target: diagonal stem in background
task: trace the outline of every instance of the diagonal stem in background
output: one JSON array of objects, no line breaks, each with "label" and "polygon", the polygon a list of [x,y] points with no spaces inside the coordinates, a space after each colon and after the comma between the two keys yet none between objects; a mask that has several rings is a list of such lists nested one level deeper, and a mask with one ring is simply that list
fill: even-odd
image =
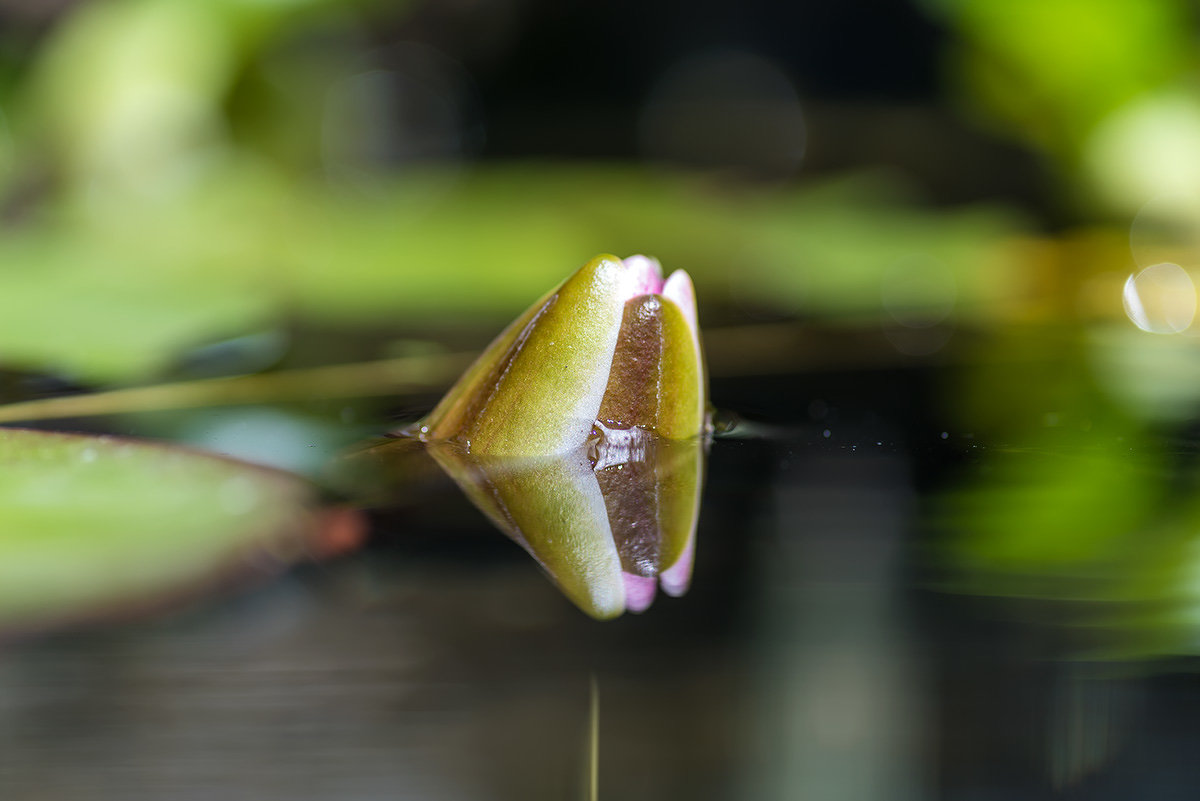
[{"label": "diagonal stem in background", "polygon": [[[419,392],[436,392],[450,385],[478,354],[455,352],[238,376],[205,379],[26,401],[0,406],[0,424],[201,407],[336,398],[360,398]],[[731,377],[826,369],[832,366],[872,369],[911,363],[915,360],[896,351],[879,331],[820,329],[797,322],[778,322],[710,329],[703,334],[710,376]]]},{"label": "diagonal stem in background", "polygon": [[452,353],[433,356],[404,357],[361,363],[320,367],[251,375],[206,379],[29,401],[0,406],[0,423],[5,423],[223,405],[231,405],[330,398],[363,397],[417,391],[436,391],[451,382],[474,358],[474,353]]}]

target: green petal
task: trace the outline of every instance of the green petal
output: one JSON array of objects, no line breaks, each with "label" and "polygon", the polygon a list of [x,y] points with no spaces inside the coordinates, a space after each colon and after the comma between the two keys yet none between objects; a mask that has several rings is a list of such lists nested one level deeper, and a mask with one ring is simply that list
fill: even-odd
[{"label": "green petal", "polygon": [[596,418],[608,379],[626,302],[630,295],[630,271],[613,256],[598,256],[528,310],[487,349],[425,421],[427,439],[454,441],[471,453],[482,455],[543,456],[568,452],[584,443]]}]

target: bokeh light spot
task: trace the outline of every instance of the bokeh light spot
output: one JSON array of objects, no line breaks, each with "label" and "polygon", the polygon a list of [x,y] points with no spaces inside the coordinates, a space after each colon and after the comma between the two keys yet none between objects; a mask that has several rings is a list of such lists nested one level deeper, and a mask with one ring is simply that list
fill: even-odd
[{"label": "bokeh light spot", "polygon": [[1181,333],[1190,327],[1195,317],[1197,303],[1196,288],[1191,276],[1177,264],[1166,262],[1150,266],[1129,277],[1124,284],[1123,303],[1126,314],[1137,327],[1146,332],[1165,334]]}]

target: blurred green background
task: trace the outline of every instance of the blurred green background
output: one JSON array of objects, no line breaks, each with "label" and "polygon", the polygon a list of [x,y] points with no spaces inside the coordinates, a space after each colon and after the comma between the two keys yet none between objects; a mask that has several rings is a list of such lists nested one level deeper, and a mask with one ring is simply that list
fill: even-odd
[{"label": "blurred green background", "polygon": [[[456,328],[486,332],[596,252],[646,252],[692,272],[713,321],[819,319],[895,324],[926,355],[943,345],[926,327],[990,327],[1017,318],[1121,318],[1120,285],[1136,264],[1122,241],[1136,219],[1147,235],[1145,258],[1183,260],[1188,239],[1194,207],[1188,197],[1200,126],[1193,53],[1194,7],[1186,2],[945,2],[857,5],[853,8],[638,10],[634,3],[576,15],[552,5],[495,0],[467,5],[356,0],[220,0],[200,4],[158,0],[36,3],[10,0],[1,6],[0,121],[0,363],[11,369],[53,373],[92,388],[172,379],[196,349],[248,335],[271,333],[276,358],[287,354],[296,325],[354,330],[404,329],[435,341]],[[1068,252],[1045,234],[1080,229],[1094,248]],[[860,11],[871,14],[835,47],[826,41]]]},{"label": "blurred green background", "polygon": [[[492,0],[467,7],[358,0],[229,0],[200,4],[155,0],[37,3],[8,0],[0,59],[1,363],[98,387],[168,379],[197,348],[265,332],[284,354],[294,322],[347,329],[407,328],[433,340],[458,327],[486,331],[596,252],[646,252],[692,272],[717,322],[816,318],[893,323],[906,335],[932,326],[985,328],[1018,319],[1123,321],[1119,287],[1132,272],[1166,260],[1191,269],[1200,132],[1192,2],[961,1],[857,5],[852,9],[637,10],[631,3],[578,17],[550,5]],[[872,15],[835,47],[825,41],[860,10]],[[1150,298],[1146,326],[1171,327],[1160,308]],[[912,348],[940,351],[944,337],[926,336]],[[1088,242],[1087,249],[1063,247],[1064,231]]]},{"label": "blurred green background", "polygon": [[[966,471],[936,510],[948,533],[933,545],[955,589],[1001,595],[1060,594],[1063,570],[1110,577],[1151,530],[1164,549],[1144,558],[1137,578],[1087,583],[1086,593],[1157,598],[1170,585],[1170,621],[1192,619],[1190,551],[1200,516],[1178,493],[1195,489],[1191,433],[1200,409],[1195,273],[1200,267],[1200,7],[1184,0],[948,0],[666,8],[621,1],[598,8],[530,0],[441,3],[373,0],[57,0],[3,0],[0,15],[0,389],[9,403],[220,376],[251,375],[270,380],[306,368],[367,362],[366,373],[303,373],[305,405],[253,405],[231,391],[237,409],[62,424],[160,436],[315,474],[337,446],[421,413],[452,370],[405,373],[392,358],[437,359],[477,348],[528,302],[597,252],[646,253],[695,277],[719,406],[726,380],[792,375],[787,397],[757,406],[780,422],[812,422],[810,370],[935,369],[938,428],[990,444],[978,474]],[[183,390],[184,401],[112,401],[109,411],[222,403],[221,392]],[[1069,470],[1019,454],[1071,454]]]},{"label": "blurred green background", "polygon": [[[561,798],[583,764],[582,726],[599,739],[605,793],[624,798],[1194,798],[1200,602],[1200,3],[1190,0],[704,0],[683,4],[572,0],[0,0],[0,424],[84,432],[82,437],[0,429],[0,786],[5,797],[210,797],[209,786],[246,797]],[[476,351],[535,298],[599,252],[649,254],[694,276],[722,436],[711,446],[689,593],[602,625],[571,608],[522,551],[488,526],[431,464],[397,459],[372,473],[395,484],[368,515],[351,508],[371,482],[329,468],[348,447],[423,415]],[[132,614],[134,622],[15,642],[11,632]],[[151,438],[165,445],[93,437],[97,432]]]},{"label": "blurred green background", "polygon": [[[296,345],[298,330],[358,331],[436,343],[468,330],[458,343],[471,348],[536,295],[596,252],[646,252],[694,274],[711,324],[814,319],[854,327],[883,325],[901,356],[924,357],[958,345],[953,333],[1025,321],[1128,325],[1120,296],[1127,277],[1165,261],[1183,269],[1141,281],[1142,328],[1187,335],[1191,306],[1160,297],[1179,283],[1192,288],[1200,115],[1193,42],[1196,8],[1180,1],[859,3],[840,12],[820,7],[672,10],[618,4],[601,13],[498,0],[464,6],[355,0],[229,0],[200,4],[155,0],[37,3],[10,0],[0,7],[0,114],[0,364],[93,388],[185,378],[197,352],[231,340],[254,352],[246,364],[216,365],[209,372],[269,369],[303,350],[306,362],[338,362],[365,355]],[[760,345],[775,370],[791,368],[786,346],[766,339]],[[1170,406],[1174,398],[1138,398],[1134,402]]]}]

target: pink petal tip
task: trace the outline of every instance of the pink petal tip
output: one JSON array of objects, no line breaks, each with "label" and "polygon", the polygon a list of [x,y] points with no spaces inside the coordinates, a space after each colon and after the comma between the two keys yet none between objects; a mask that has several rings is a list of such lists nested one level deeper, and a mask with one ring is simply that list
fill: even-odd
[{"label": "pink petal tip", "polygon": [[651,604],[656,593],[657,577],[645,577],[623,571],[622,576],[624,582],[627,611],[639,613],[647,609]]},{"label": "pink petal tip", "polygon": [[635,255],[622,260],[631,275],[631,297],[647,294],[658,294],[662,292],[664,284],[660,263],[656,260],[642,255]]}]

